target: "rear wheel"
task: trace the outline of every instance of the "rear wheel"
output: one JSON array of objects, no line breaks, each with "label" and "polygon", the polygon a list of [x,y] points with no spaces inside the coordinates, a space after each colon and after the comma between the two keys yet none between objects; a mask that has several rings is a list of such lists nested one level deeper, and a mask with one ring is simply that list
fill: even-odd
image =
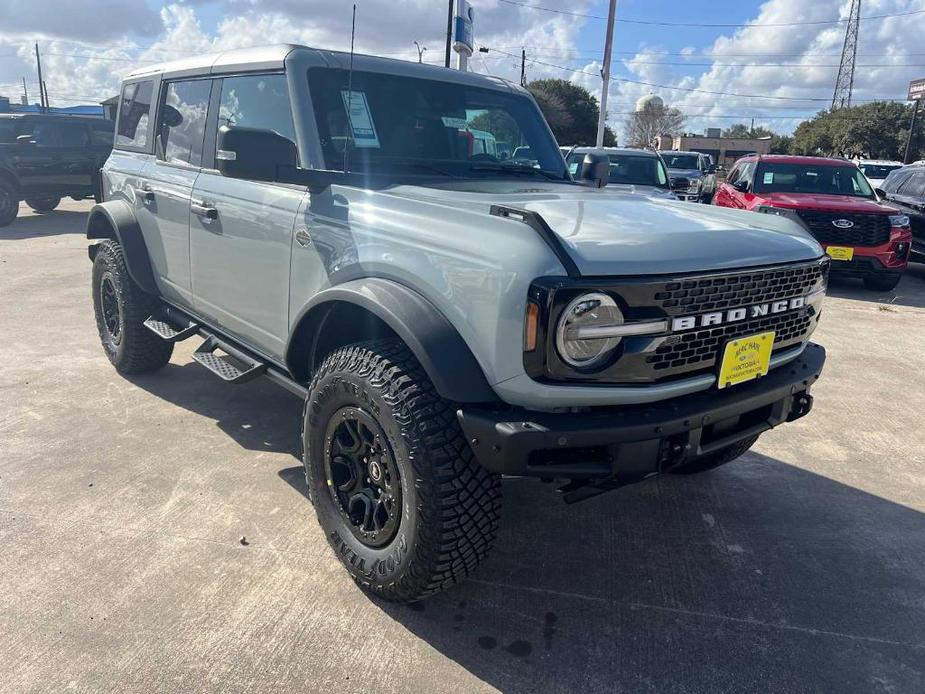
[{"label": "rear wheel", "polygon": [[442,399],[413,355],[399,339],[388,339],[343,347],[329,355],[313,377],[305,407],[303,439],[306,476],[317,517],[333,550],[357,583],[366,590],[390,601],[411,602],[444,589],[471,573],[490,548],[499,525],[501,502],[500,479],[477,464],[457,422],[454,405]]},{"label": "rear wheel", "polygon": [[157,308],[157,299],[141,290],[128,274],[120,246],[115,241],[105,240],[99,244],[93,262],[92,281],[94,309],[98,330],[104,351],[109,359],[119,372],[127,374],[154,371],[164,366],[169,360],[172,353],[173,344],[162,339],[142,324]]},{"label": "rear wheel", "polygon": [[32,209],[37,212],[48,212],[52,211],[60,204],[61,198],[54,196],[47,196],[45,197],[33,197],[25,199],[26,204]]},{"label": "rear wheel", "polygon": [[14,189],[10,183],[4,180],[0,179],[0,227],[7,226],[13,222],[17,216],[19,202]]},{"label": "rear wheel", "polygon": [[719,450],[711,454],[688,461],[670,471],[674,474],[694,474],[710,470],[737,459],[752,447],[759,437],[753,436]]},{"label": "rear wheel", "polygon": [[896,288],[900,281],[901,277],[900,273],[892,273],[881,275],[870,275],[864,278],[865,287],[870,290],[877,291],[890,291]]}]

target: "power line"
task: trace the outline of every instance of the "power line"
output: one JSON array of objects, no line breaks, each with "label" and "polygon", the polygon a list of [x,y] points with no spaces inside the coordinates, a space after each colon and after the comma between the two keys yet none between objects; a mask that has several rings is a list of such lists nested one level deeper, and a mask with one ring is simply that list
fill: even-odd
[{"label": "power line", "polygon": [[[611,77],[610,79],[614,81],[664,89],[717,96],[727,96],[752,99],[760,99],[780,101],[829,102],[828,98],[804,97],[792,97],[761,95],[709,90],[689,87],[681,87],[625,78]],[[528,58],[529,62],[536,64],[555,68],[569,72],[598,76],[597,73]],[[866,101],[891,101],[896,100],[891,98],[866,99]],[[491,49],[514,58],[518,56],[496,49]]]},{"label": "power line", "polygon": [[[739,28],[762,27],[781,27],[842,24],[847,23],[850,19],[844,19],[779,23],[754,23],[746,24],[724,23],[704,23],[670,22],[618,18],[615,22],[627,24],[672,27],[701,28]],[[605,16],[581,13],[533,5],[515,0],[498,0],[503,3],[528,9],[558,14],[607,21]],[[868,20],[924,14],[925,10],[913,10],[913,11],[868,16],[861,19]]]}]

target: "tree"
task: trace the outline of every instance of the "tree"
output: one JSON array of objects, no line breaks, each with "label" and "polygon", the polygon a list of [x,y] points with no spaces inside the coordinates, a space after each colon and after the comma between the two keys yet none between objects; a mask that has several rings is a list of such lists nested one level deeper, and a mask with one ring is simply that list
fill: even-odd
[{"label": "tree", "polygon": [[[558,143],[563,146],[576,145],[594,145],[596,141],[598,119],[600,111],[597,100],[587,89],[562,79],[545,79],[531,82],[527,87],[536,100]],[[616,137],[609,128],[605,128],[604,146],[616,146]]]},{"label": "tree", "polygon": [[774,154],[790,154],[792,149],[794,138],[790,136],[773,134],[771,140],[769,153]]},{"label": "tree", "polygon": [[[902,159],[907,135],[912,115],[912,106],[894,102],[873,102],[863,105],[843,108],[833,111],[824,111],[799,125],[794,132],[792,151],[798,154],[860,156],[872,158]],[[917,155],[915,147],[913,151],[914,159],[922,156],[921,149]]]},{"label": "tree", "polygon": [[774,137],[773,132],[761,126],[755,127],[750,127],[743,123],[737,123],[723,131],[722,136],[730,138],[755,139],[765,137]]},{"label": "tree", "polygon": [[627,122],[625,129],[625,138],[628,145],[638,147],[649,147],[653,145],[655,138],[661,135],[673,136],[679,134],[684,123],[685,117],[679,109],[667,107],[657,101],[650,101],[643,109],[632,114]]}]

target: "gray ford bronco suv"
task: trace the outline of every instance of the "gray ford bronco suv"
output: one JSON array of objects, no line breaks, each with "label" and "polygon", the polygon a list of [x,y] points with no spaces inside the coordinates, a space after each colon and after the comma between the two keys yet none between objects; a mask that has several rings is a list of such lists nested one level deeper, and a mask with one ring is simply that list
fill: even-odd
[{"label": "gray ford bronco suv", "polygon": [[[153,372],[168,362],[175,342],[198,335],[204,340],[192,357],[229,384],[266,376],[304,398],[303,449],[308,488],[320,525],[339,559],[361,587],[387,599],[407,602],[440,591],[469,574],[489,550],[499,525],[502,474],[558,482],[566,501],[574,501],[661,473],[704,471],[746,452],[764,430],[807,415],[825,354],[808,340],[819,319],[829,265],[818,243],[787,219],[608,191],[606,158],[587,155],[574,181],[539,110],[528,92],[505,81],[426,65],[291,46],[274,46],[193,58],[137,71],[123,81],[113,152],[102,170],[102,200],[88,219],[94,312],[104,351],[119,372]],[[528,146],[535,161],[522,162],[509,153]]]}]

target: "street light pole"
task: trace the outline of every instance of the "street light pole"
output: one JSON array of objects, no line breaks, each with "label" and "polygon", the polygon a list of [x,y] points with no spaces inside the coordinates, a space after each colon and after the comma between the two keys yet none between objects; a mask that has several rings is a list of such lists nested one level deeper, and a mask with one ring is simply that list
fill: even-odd
[{"label": "street light pole", "polygon": [[445,61],[445,67],[449,69],[451,58],[451,50],[454,14],[454,0],[449,0],[448,5],[447,31],[446,36]]},{"label": "street light pole", "polygon": [[427,49],[426,47],[422,47],[417,41],[413,41],[414,45],[415,45],[418,52],[419,59],[418,63],[422,63],[422,59],[423,51],[424,53]]},{"label": "street light pole", "polygon": [[907,139],[903,161],[904,165],[909,163],[911,146],[913,141],[917,118],[917,114],[921,104],[921,99],[918,99],[913,102],[913,112]]},{"label": "street light pole", "polygon": [[616,7],[617,0],[610,0],[603,67],[601,72],[602,82],[602,88],[598,126],[596,141],[596,146],[599,148],[603,146],[606,123],[606,110],[610,78],[610,68],[612,56],[612,47]]}]

